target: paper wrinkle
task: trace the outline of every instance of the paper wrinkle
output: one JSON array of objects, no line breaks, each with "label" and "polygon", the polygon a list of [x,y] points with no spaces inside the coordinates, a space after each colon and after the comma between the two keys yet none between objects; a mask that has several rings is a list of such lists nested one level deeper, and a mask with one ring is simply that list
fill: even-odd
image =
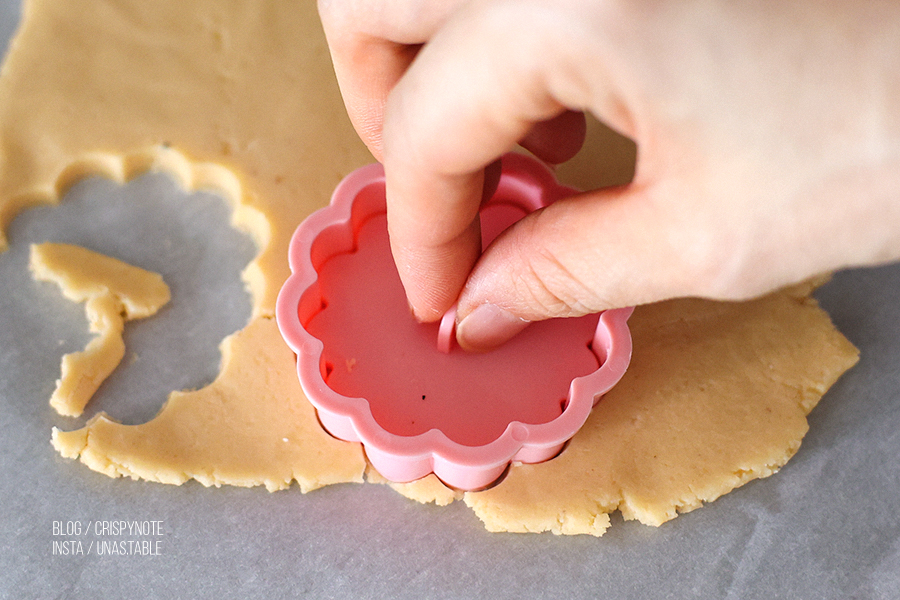
[{"label": "paper wrinkle", "polygon": [[728,600],[744,600],[751,581],[758,579],[760,558],[768,549],[768,527],[760,519],[759,515],[750,513],[752,525],[750,532],[746,535],[740,547],[740,553],[736,560],[732,562],[733,566],[728,583],[724,590],[723,599]]}]

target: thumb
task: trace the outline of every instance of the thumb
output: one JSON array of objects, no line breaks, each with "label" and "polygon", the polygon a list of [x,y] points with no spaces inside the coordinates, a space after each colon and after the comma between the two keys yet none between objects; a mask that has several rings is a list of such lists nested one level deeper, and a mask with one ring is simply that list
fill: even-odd
[{"label": "thumb", "polygon": [[593,191],[559,201],[522,219],[503,233],[483,253],[466,282],[458,302],[457,340],[464,349],[483,352],[501,344],[534,321],[558,317],[580,316],[612,308],[635,305],[682,295],[709,295],[712,287],[706,287],[723,266],[716,263],[716,256],[725,256],[722,227],[709,227],[710,221],[676,209],[671,202],[657,202],[653,190],[634,184],[625,187]]}]

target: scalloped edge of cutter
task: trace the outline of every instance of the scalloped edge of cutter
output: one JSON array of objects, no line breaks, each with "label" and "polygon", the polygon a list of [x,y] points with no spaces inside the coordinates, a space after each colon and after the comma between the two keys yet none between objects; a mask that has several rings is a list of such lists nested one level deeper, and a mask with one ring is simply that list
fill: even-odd
[{"label": "scalloped edge of cutter", "polygon": [[[292,273],[280,291],[276,305],[276,320],[286,342],[297,355],[298,378],[308,399],[316,408],[323,427],[338,439],[363,443],[369,462],[388,480],[399,482],[412,481],[433,473],[449,486],[464,490],[474,490],[486,487],[501,477],[511,462],[536,463],[553,458],[586,421],[594,404],[622,378],[631,359],[632,342],[627,323],[633,308],[608,310],[600,315],[591,348],[601,364],[595,372],[573,379],[569,388],[567,404],[560,416],[546,423],[530,424],[512,421],[496,440],[480,446],[467,446],[454,442],[436,428],[419,435],[401,436],[388,432],[376,423],[366,399],[345,397],[331,389],[324,380],[320,365],[325,344],[304,329],[301,313],[316,314],[318,266],[337,252],[323,252],[322,238],[352,249],[356,229],[367,216],[384,211],[384,172],[380,164],[373,164],[358,169],[346,177],[335,189],[330,205],[310,215],[297,229],[290,243],[289,262]],[[578,191],[557,183],[551,171],[533,158],[509,153],[502,159],[502,172],[498,193],[515,197],[525,211],[531,212]],[[448,352],[453,342],[454,312],[453,308],[441,321],[437,343],[440,350]],[[380,203],[372,200],[372,187],[380,191]]]}]

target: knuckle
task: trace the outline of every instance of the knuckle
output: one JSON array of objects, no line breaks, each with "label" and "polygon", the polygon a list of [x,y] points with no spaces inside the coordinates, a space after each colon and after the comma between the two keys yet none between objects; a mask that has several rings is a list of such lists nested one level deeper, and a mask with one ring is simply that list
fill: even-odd
[{"label": "knuckle", "polygon": [[678,281],[676,291],[678,295],[690,295],[719,300],[743,300],[756,294],[754,271],[765,267],[752,257],[750,250],[756,245],[742,233],[743,229],[720,219],[719,222],[702,224],[689,229],[690,233],[683,233],[671,253],[678,261],[677,269],[682,274]]},{"label": "knuckle", "polygon": [[[520,244],[519,261],[523,266],[522,273],[514,285],[518,294],[535,312],[547,317],[560,317],[579,316],[595,312],[600,309],[595,290],[572,269],[565,259],[555,253],[549,245]],[[537,219],[531,220],[523,221],[523,235],[528,235],[530,230],[534,230]]]}]

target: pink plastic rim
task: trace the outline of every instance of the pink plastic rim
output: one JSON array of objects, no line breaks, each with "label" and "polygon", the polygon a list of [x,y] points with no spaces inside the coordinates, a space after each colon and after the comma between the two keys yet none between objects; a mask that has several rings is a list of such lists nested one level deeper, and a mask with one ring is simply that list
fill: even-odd
[{"label": "pink plastic rim", "polygon": [[[285,340],[297,356],[298,377],[305,394],[316,409],[323,428],[339,439],[363,444],[369,461],[388,481],[409,482],[433,473],[446,484],[465,491],[487,487],[503,474],[511,461],[534,463],[552,459],[585,423],[594,404],[621,379],[631,359],[632,343],[627,323],[632,308],[610,310],[600,314],[589,347],[600,367],[590,373],[572,378],[561,414],[546,422],[528,423],[512,419],[492,440],[477,444],[456,442],[437,426],[413,435],[401,435],[378,423],[368,399],[341,394],[328,383],[329,371],[323,363],[324,341],[310,332],[311,324],[326,308],[328,302],[319,297],[320,273],[331,258],[354,252],[362,226],[374,215],[384,213],[384,174],[381,165],[373,164],[354,171],[337,186],[330,205],[312,214],[298,227],[290,243],[289,262],[292,274],[281,289],[276,306],[276,321]],[[494,198],[502,198],[506,205],[513,201],[524,214],[577,192],[557,183],[549,170],[534,159],[511,153],[503,158],[500,184]],[[453,348],[453,311],[435,328],[434,351],[445,354],[463,352]],[[496,236],[500,230],[484,234],[488,240]],[[493,198],[482,210],[492,206]]]}]

